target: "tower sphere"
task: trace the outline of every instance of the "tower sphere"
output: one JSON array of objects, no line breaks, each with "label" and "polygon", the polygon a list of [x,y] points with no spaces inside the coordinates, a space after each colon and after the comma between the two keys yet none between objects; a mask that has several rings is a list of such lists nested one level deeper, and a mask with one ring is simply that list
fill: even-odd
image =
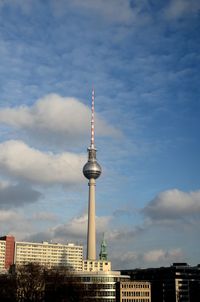
[{"label": "tower sphere", "polygon": [[90,178],[96,179],[100,176],[101,172],[101,168],[97,161],[95,160],[91,160],[93,161],[88,160],[88,162],[84,165],[83,170],[83,172],[84,176],[88,179],[92,179]]}]

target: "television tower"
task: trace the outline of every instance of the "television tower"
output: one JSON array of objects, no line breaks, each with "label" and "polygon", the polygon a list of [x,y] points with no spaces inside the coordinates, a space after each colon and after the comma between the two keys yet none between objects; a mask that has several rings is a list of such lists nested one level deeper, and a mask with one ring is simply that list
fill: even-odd
[{"label": "television tower", "polygon": [[84,165],[83,169],[83,173],[86,178],[90,180],[88,184],[89,188],[88,213],[88,220],[87,241],[87,260],[96,260],[96,237],[95,216],[95,188],[96,182],[95,180],[100,176],[101,172],[101,168],[96,159],[96,153],[97,151],[95,147],[94,140],[94,129],[95,131],[94,122],[94,102],[95,98],[94,89],[92,91],[92,98],[91,119],[91,138],[90,145],[87,150],[88,152],[88,160],[86,164]]}]

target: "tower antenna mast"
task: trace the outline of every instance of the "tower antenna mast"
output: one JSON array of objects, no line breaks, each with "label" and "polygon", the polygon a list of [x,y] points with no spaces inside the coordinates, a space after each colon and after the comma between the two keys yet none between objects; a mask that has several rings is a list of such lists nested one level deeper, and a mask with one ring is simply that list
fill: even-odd
[{"label": "tower antenna mast", "polygon": [[94,121],[94,108],[95,96],[95,92],[93,87],[92,92],[92,99],[91,114],[91,142],[90,147],[91,149],[95,149],[94,140],[95,130],[94,126],[95,128]]}]

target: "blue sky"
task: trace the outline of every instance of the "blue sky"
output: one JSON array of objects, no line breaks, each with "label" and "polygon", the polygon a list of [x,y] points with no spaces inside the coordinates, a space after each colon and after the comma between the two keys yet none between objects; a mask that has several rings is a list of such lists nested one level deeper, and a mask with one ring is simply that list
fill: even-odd
[{"label": "blue sky", "polygon": [[68,0],[27,1],[0,0],[0,216],[1,232],[14,234],[17,240],[50,240],[62,242],[79,242],[85,246],[86,236],[88,190],[87,181],[82,175],[82,167],[87,158],[87,148],[90,139],[89,126],[92,87],[95,87],[96,144],[98,151],[98,160],[104,170],[96,185],[97,251],[104,231],[108,244],[109,256],[115,268],[154,267],[180,261],[195,264],[199,263],[200,200],[199,129],[199,102],[200,90],[199,81],[200,53],[199,49],[200,3],[195,0],[148,1],[126,0]]}]

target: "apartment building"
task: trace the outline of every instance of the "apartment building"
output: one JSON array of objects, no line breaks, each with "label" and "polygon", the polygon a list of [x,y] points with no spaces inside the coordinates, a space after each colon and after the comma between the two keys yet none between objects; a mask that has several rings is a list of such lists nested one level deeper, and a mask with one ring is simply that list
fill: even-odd
[{"label": "apartment building", "polygon": [[5,261],[6,245],[6,241],[4,240],[0,240],[0,271],[3,271],[5,268]]},{"label": "apartment building", "polygon": [[72,243],[65,244],[53,243],[44,242],[40,243],[26,242],[15,242],[15,257],[14,262],[16,266],[21,265],[32,262],[39,264],[44,265],[50,268],[53,267],[68,267],[73,270],[78,271],[82,271],[83,261],[83,247],[79,245],[76,245]]},{"label": "apartment building", "polygon": [[0,237],[0,271],[8,270],[11,265],[13,264],[14,260],[14,251],[15,239],[12,235],[8,235],[6,236]]}]

